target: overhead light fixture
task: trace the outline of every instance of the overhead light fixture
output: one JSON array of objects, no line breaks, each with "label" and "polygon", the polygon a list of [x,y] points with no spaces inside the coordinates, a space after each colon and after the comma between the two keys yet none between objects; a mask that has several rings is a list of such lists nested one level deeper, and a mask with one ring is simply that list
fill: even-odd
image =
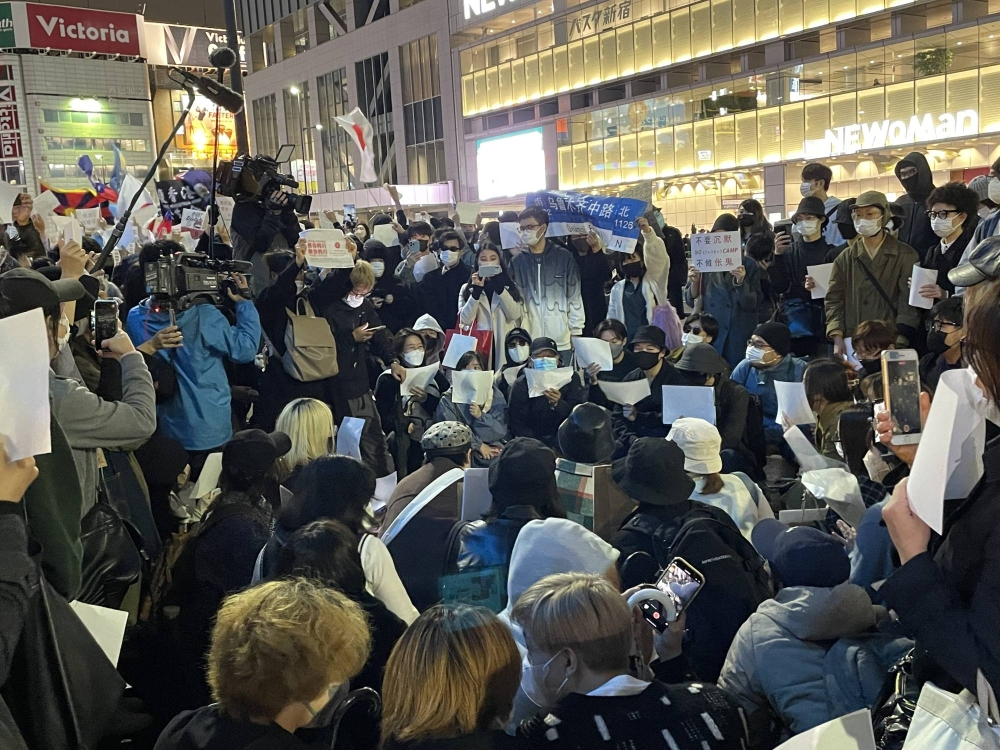
[{"label": "overhead light fixture", "polygon": [[296,96],[300,94],[300,89],[296,86],[294,85],[289,88],[289,91],[291,94]]},{"label": "overhead light fixture", "polygon": [[101,104],[96,98],[74,98],[70,100],[69,106],[71,111],[82,112],[88,112],[99,111],[103,108]]}]

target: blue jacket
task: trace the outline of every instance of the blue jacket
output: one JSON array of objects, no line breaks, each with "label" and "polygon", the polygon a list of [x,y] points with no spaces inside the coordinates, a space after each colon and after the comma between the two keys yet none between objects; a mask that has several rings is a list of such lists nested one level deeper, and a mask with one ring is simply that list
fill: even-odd
[{"label": "blue jacket", "polygon": [[[196,305],[176,314],[176,322],[183,336],[183,346],[177,349],[159,351],[156,355],[171,363],[176,373],[178,390],[173,398],[158,406],[158,422],[164,434],[177,440],[190,452],[214,449],[225,443],[232,435],[229,384],[223,360],[229,359],[237,363],[246,363],[254,360],[261,338],[261,328],[258,314],[252,302],[241,301],[236,304],[237,326],[231,326],[221,312],[212,305]],[[148,298],[128,312],[126,330],[136,347],[151,338],[160,330],[170,325],[169,313],[150,311]]]},{"label": "blue jacket", "polygon": [[763,415],[764,429],[768,444],[780,444],[785,429],[776,421],[777,415],[777,400],[774,381],[793,382],[802,382],[806,365],[804,360],[788,355],[777,364],[770,367],[762,368],[753,367],[746,358],[737,365],[730,376],[731,380],[743,386],[751,393],[759,398]]}]

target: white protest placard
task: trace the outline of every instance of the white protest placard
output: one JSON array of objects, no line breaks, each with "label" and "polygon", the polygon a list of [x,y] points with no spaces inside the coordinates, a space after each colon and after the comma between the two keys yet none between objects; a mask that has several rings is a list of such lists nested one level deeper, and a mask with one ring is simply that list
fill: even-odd
[{"label": "white protest placard", "polygon": [[353,457],[361,461],[360,442],[365,422],[365,418],[345,417],[337,431],[336,448],[336,454]]},{"label": "white protest placard", "polygon": [[202,469],[196,482],[189,495],[192,498],[198,499],[206,497],[218,487],[222,471],[222,452],[214,452],[207,455]]},{"label": "white protest placard", "polygon": [[475,350],[478,343],[476,337],[459,334],[454,334],[450,340],[443,361],[444,366],[450,368],[455,368],[460,358],[467,352]]},{"label": "white protest placard", "polygon": [[76,219],[83,224],[85,231],[90,232],[95,231],[98,227],[101,212],[99,208],[87,208],[85,209],[76,209],[75,214]]},{"label": "white protest placard", "polygon": [[109,659],[113,665],[117,666],[128,616],[128,612],[108,608],[76,601],[71,601],[70,606]]},{"label": "white protest placard", "polygon": [[50,453],[49,353],[48,336],[41,307],[0,320],[0,339],[3,343],[8,355],[0,358],[0,435],[9,461],[15,461],[31,456]]},{"label": "white protest placard", "polygon": [[519,222],[502,222],[499,224],[501,245],[501,249],[511,250],[519,246]]},{"label": "white protest placard", "polygon": [[778,405],[777,412],[780,420],[780,415],[784,414],[792,424],[816,424],[816,419],[808,400],[804,384],[800,382],[787,382],[774,380],[774,384]]},{"label": "white protest placard", "polygon": [[373,228],[372,237],[381,242],[388,247],[400,245],[399,236],[391,224],[379,224]]},{"label": "white protest placard", "polygon": [[456,211],[459,217],[461,225],[477,225],[479,216],[481,212],[481,204],[477,203],[468,203],[458,202]]},{"label": "white protest placard", "polygon": [[715,389],[711,387],[699,386],[670,386],[664,385],[662,389],[662,424],[671,424],[681,418],[699,418],[716,425]]},{"label": "white protest placard", "polygon": [[334,221],[330,217],[331,212],[321,212],[319,215],[319,229],[335,229]]},{"label": "white protest placard", "polygon": [[33,199],[33,212],[43,217],[53,213],[55,209],[60,205],[58,198],[50,190],[46,190]]},{"label": "white protest placard", "polygon": [[851,337],[845,338],[846,358],[847,362],[852,365],[853,369],[860,372],[863,368],[863,366],[857,358],[855,354]]},{"label": "white protest placard", "polygon": [[18,187],[4,182],[0,182],[0,222],[9,224],[13,221],[12,216],[12,210],[14,202],[23,191]]},{"label": "white protest placard", "polygon": [[614,365],[609,342],[602,339],[586,337],[572,337],[572,344],[576,357],[577,362],[582,369],[586,369],[593,363],[600,364],[600,371],[611,371]]},{"label": "white protest placard", "polygon": [[453,403],[460,404],[476,404],[480,406],[484,405],[492,392],[494,371],[479,371],[463,370],[454,372],[452,376],[453,393],[452,398]]},{"label": "white protest placard", "polygon": [[216,202],[219,212],[219,219],[227,230],[231,229],[232,219],[235,203],[235,199],[229,196],[216,195]]},{"label": "white protest placard", "polygon": [[84,228],[80,221],[73,217],[68,217],[69,221],[63,226],[63,236],[66,241],[74,241],[81,245],[84,237]]},{"label": "white protest placard", "polygon": [[574,373],[573,369],[567,367],[554,370],[543,371],[527,368],[523,370],[526,376],[530,398],[539,397],[543,395],[545,391],[550,389],[559,390],[571,381]]},{"label": "white protest placard", "polygon": [[812,442],[808,440],[797,426],[793,426],[784,433],[784,438],[796,459],[803,472],[830,468],[844,465],[820,455]]},{"label": "white protest placard", "polygon": [[439,365],[436,363],[417,367],[405,368],[406,376],[404,380],[400,385],[400,392],[401,396],[407,397],[411,396],[414,389],[426,390],[427,386],[435,376],[439,369]]},{"label": "white protest placard", "polygon": [[811,299],[825,299],[829,286],[833,268],[833,263],[807,266],[807,274],[813,278],[815,285],[811,292]]},{"label": "white protest placard", "polygon": [[311,229],[301,233],[300,238],[306,241],[306,248],[305,252],[308,265],[320,268],[353,268],[355,264],[354,259],[348,249],[346,237],[342,231],[337,229]]},{"label": "white protest placard", "polygon": [[187,231],[193,233],[197,232],[199,235],[202,230],[205,217],[206,211],[193,208],[185,208],[182,214],[181,227],[181,231]]},{"label": "white protest placard", "polygon": [[397,472],[395,470],[390,474],[376,479],[374,495],[371,501],[372,510],[377,512],[386,506],[391,498],[397,484]]},{"label": "white protest placard", "polygon": [[912,271],[910,283],[909,298],[909,304],[913,307],[931,310],[936,300],[933,298],[927,298],[920,295],[920,287],[927,285],[932,285],[937,284],[938,270],[934,269],[926,269],[914,264]]},{"label": "white protest placard", "polygon": [[623,382],[597,381],[599,386],[609,401],[623,405],[634,405],[651,395],[649,381],[644,377],[638,380]]},{"label": "white protest placard", "polygon": [[798,734],[779,746],[775,750],[876,750],[870,711],[866,708],[838,718]]},{"label": "white protest placard", "polygon": [[740,233],[736,232],[711,232],[691,235],[690,239],[691,251],[691,265],[701,272],[726,272],[731,271],[742,264],[742,255]]},{"label": "white protest placard", "polygon": [[158,212],[158,208],[154,205],[148,205],[136,210],[131,216],[136,226],[144,230],[150,222],[155,218]]},{"label": "white protest placard", "polygon": [[489,487],[488,478],[489,468],[466,468],[463,485],[461,520],[466,521],[478,520],[487,514],[492,503],[492,497]]},{"label": "white protest placard", "polygon": [[976,411],[971,400],[972,388],[976,388],[972,374],[966,369],[947,371],[941,375],[910,473],[907,485],[907,493],[912,511],[939,534],[943,533],[944,500],[967,496],[982,474],[983,469],[981,457],[985,443],[985,421]]}]

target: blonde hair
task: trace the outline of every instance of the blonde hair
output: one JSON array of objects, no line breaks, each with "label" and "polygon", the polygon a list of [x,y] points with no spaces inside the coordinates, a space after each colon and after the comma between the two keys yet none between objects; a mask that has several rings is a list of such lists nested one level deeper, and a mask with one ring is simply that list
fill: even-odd
[{"label": "blonde hair", "polygon": [[213,697],[225,711],[235,716],[260,720],[271,720],[290,703],[314,701],[329,685],[344,683],[360,671],[369,657],[370,635],[366,617],[360,606],[336,590],[302,578],[264,583],[229,597],[221,605],[213,631],[208,659],[208,679]]},{"label": "blonde hair", "polygon": [[509,629],[491,612],[483,608],[445,605],[434,607],[421,615],[407,630],[395,646],[387,663],[383,687],[382,747],[394,742],[453,738],[492,728],[510,715],[521,675],[521,658]]},{"label": "blonde hair", "polygon": [[335,430],[332,412],[325,402],[310,398],[298,398],[286,405],[278,417],[276,424],[276,430],[285,434],[290,438],[292,448],[288,453],[277,460],[284,474],[288,474],[295,469],[308,464],[317,458],[331,453]]},{"label": "blonde hair", "polygon": [[518,600],[512,612],[512,619],[523,628],[525,639],[546,654],[553,655],[564,649],[571,648],[588,668],[601,673],[627,669],[633,644],[632,613],[619,592],[602,576],[577,573],[553,574],[530,586]]},{"label": "blonde hair", "polygon": [[354,266],[350,274],[350,280],[353,288],[359,287],[368,288],[374,287],[376,280],[373,268],[370,263],[364,260],[358,260]]}]

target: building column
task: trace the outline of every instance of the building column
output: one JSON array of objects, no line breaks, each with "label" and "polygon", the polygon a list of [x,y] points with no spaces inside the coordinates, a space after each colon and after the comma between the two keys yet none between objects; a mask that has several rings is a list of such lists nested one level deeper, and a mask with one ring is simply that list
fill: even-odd
[{"label": "building column", "polygon": [[765,166],[763,171],[764,175],[764,207],[765,215],[780,214],[783,219],[786,212],[785,195],[786,165],[781,164]]}]

